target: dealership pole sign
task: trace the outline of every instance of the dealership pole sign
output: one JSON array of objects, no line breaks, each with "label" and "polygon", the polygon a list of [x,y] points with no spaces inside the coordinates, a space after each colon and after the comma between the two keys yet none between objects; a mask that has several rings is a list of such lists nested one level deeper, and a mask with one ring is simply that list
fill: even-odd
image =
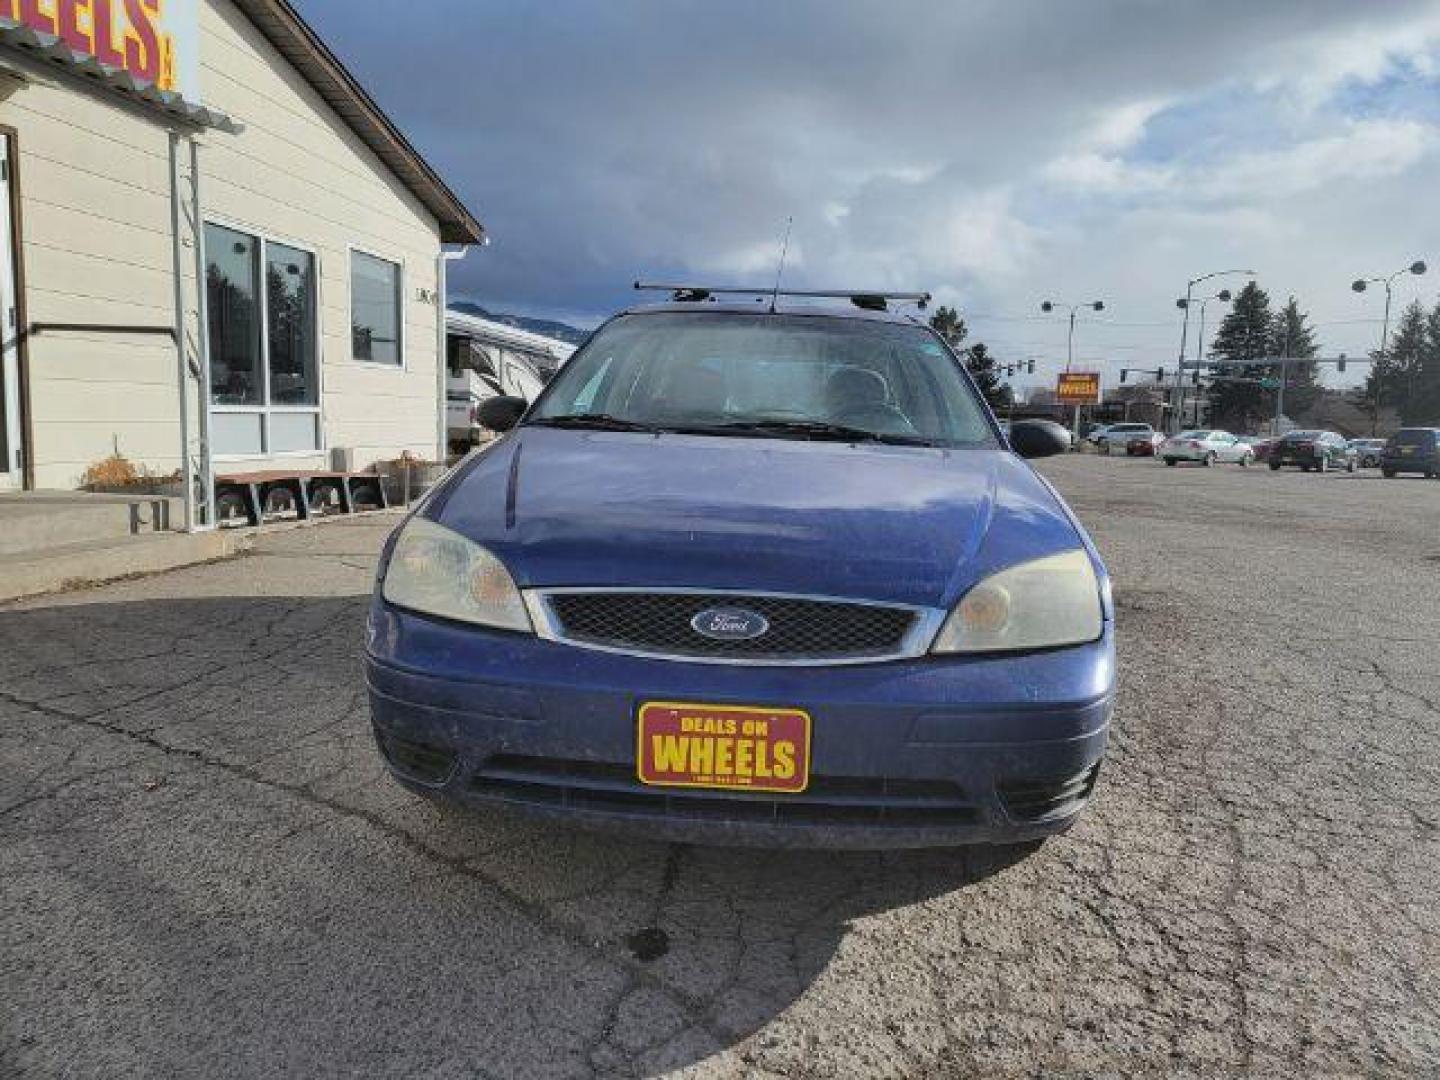
[{"label": "dealership pole sign", "polygon": [[1068,405],[1085,405],[1098,403],[1100,399],[1100,372],[1065,372],[1058,375],[1056,390],[1056,398],[1060,403]]},{"label": "dealership pole sign", "polygon": [[190,103],[200,103],[198,0],[0,0],[0,26],[7,24],[25,26],[37,34],[55,38],[74,53],[93,59],[107,68],[127,73],[138,82],[176,93]]}]

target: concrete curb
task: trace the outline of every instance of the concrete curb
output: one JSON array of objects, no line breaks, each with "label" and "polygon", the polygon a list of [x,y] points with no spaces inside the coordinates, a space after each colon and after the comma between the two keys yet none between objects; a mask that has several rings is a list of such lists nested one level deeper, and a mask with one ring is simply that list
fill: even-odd
[{"label": "concrete curb", "polygon": [[254,530],[195,533],[169,533],[126,538],[121,541],[58,545],[47,550],[0,557],[0,603],[96,585],[115,580],[160,572],[234,556],[250,547],[258,535]]},{"label": "concrete curb", "polygon": [[94,586],[234,557],[250,550],[263,535],[340,523],[391,518],[397,525],[408,509],[392,508],[353,515],[338,515],[299,521],[272,522],[257,528],[229,528],[191,534],[171,532],[56,546],[47,550],[0,556],[0,604]]}]

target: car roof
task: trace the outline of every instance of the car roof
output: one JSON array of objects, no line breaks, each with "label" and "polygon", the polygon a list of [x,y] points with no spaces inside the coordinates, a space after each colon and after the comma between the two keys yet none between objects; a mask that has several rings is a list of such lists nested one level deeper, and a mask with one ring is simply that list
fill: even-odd
[{"label": "car roof", "polygon": [[913,305],[883,310],[864,309],[845,302],[818,303],[792,300],[782,296],[772,305],[769,297],[746,302],[703,300],[699,301],[675,301],[630,306],[617,314],[622,316],[643,315],[663,313],[728,313],[732,314],[825,317],[859,321],[928,327],[924,314]]}]

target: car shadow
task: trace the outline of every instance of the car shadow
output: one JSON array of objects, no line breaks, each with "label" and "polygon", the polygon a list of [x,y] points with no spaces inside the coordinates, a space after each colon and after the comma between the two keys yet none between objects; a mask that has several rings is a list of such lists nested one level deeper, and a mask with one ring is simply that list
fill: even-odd
[{"label": "car shadow", "polygon": [[[1,1039],[14,1060],[42,1072],[47,1048],[75,1072],[124,1072],[144,1031],[139,1071],[173,1075],[223,1061],[226,1075],[326,1072],[543,1075],[615,1071],[648,1074],[703,1061],[734,1046],[792,1008],[831,967],[856,927],[1000,875],[1039,847],[853,853],[710,848],[626,839],[420,799],[391,781],[373,746],[360,659],[365,597],[265,596],[154,599],[101,603],[84,594],[0,609],[0,836],[20,924],[0,942],[0,961],[23,1015]],[[863,994],[909,993],[870,974]]]}]

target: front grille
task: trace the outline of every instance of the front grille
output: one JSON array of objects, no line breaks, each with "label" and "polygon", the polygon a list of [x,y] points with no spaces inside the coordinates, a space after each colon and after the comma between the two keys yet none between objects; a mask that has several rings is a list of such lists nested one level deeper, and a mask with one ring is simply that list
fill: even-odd
[{"label": "front grille", "polygon": [[999,784],[999,792],[1011,816],[1018,820],[1033,822],[1048,818],[1064,816],[1077,810],[1093,791],[1099,769],[1098,761],[1079,774],[1068,777],[1036,779],[1031,778],[1004,781]]},{"label": "front grille", "polygon": [[962,788],[950,782],[812,775],[806,792],[778,797],[767,793],[721,792],[647,787],[636,779],[633,766],[499,754],[489,759],[470,780],[475,793],[507,803],[699,821],[718,821],[788,825],[847,825],[917,827],[973,824],[980,820],[978,810]]},{"label": "front grille", "polygon": [[[888,658],[905,654],[909,636],[921,616],[917,609],[843,601],[724,593],[611,592],[554,592],[546,595],[558,639],[583,644],[681,658],[792,661],[838,661]],[[762,615],[770,626],[765,634],[749,640],[719,641],[704,637],[691,626],[693,618],[710,608],[738,608]]]}]

